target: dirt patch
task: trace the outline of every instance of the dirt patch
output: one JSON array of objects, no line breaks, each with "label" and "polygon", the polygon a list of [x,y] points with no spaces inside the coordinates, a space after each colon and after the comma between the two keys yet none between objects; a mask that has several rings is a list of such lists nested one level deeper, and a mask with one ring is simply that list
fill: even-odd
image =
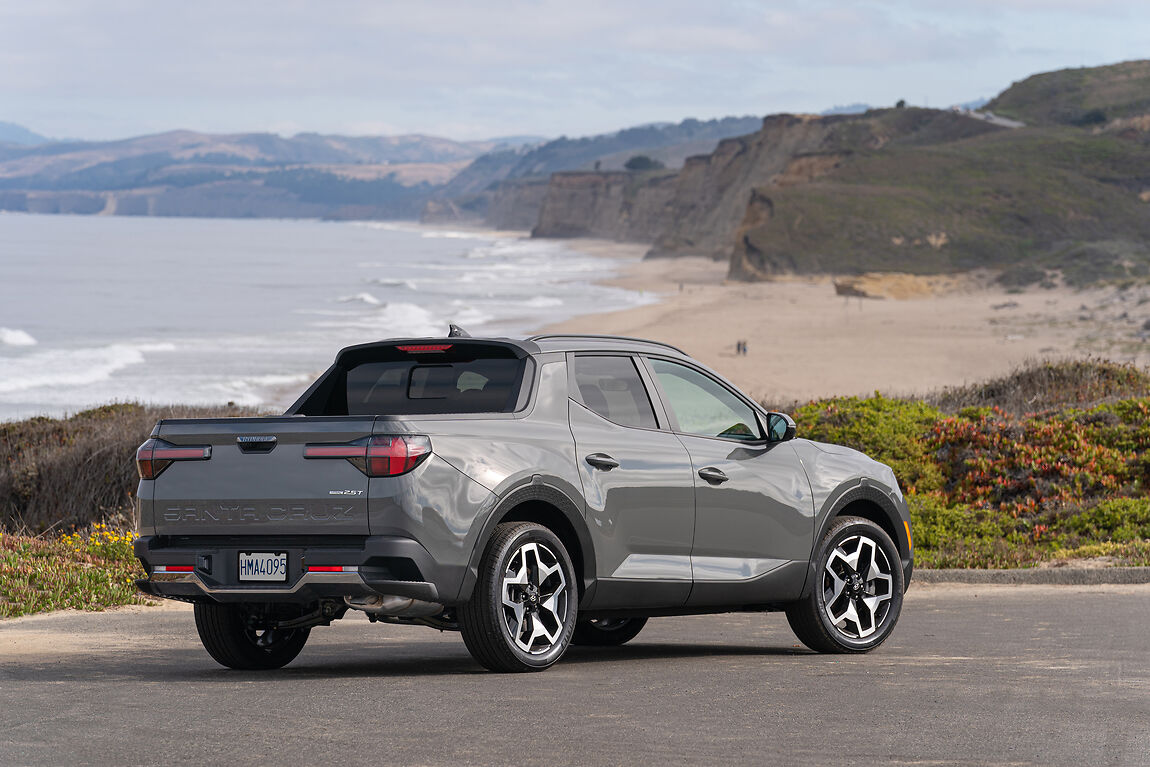
[{"label": "dirt patch", "polygon": [[867,273],[858,277],[837,279],[835,283],[836,287],[846,286],[855,292],[839,293],[841,295],[902,300],[944,295],[982,289],[989,283],[989,276],[981,273],[966,273],[954,275],[937,275],[927,276],[902,273]]}]

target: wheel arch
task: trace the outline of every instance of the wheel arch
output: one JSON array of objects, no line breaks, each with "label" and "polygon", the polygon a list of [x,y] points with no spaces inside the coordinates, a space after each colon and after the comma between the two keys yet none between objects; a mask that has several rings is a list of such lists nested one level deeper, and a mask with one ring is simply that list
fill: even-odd
[{"label": "wheel arch", "polygon": [[545,483],[534,483],[511,491],[498,503],[488,518],[471,554],[457,600],[461,604],[469,599],[477,581],[479,564],[497,525],[504,522],[519,521],[535,522],[548,528],[557,536],[567,549],[575,569],[581,600],[591,591],[596,578],[594,550],[588,529],[577,505],[559,489]]},{"label": "wheel arch", "polygon": [[909,522],[900,511],[894,500],[881,489],[864,480],[859,483],[843,490],[820,516],[809,559],[808,572],[802,595],[807,597],[816,580],[817,551],[819,544],[834,521],[843,516],[856,516],[875,523],[888,534],[898,550],[904,574],[904,588],[908,586],[912,569],[912,552],[906,526]]}]

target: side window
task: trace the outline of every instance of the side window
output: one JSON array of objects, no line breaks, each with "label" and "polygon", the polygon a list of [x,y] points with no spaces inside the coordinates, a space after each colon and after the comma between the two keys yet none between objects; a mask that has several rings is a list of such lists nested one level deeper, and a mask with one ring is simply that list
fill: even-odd
[{"label": "side window", "polygon": [[623,426],[656,428],[657,424],[651,403],[633,360],[625,356],[589,356],[582,355],[574,357],[574,375],[581,398],[586,406],[605,418]]},{"label": "side window", "polygon": [[721,384],[687,366],[659,359],[650,359],[651,365],[682,432],[705,436],[749,440],[757,440],[762,438],[754,410]]}]

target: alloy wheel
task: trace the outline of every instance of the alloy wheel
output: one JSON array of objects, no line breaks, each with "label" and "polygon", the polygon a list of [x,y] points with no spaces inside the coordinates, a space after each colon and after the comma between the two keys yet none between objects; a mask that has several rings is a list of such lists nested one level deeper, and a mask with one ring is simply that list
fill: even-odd
[{"label": "alloy wheel", "polygon": [[541,542],[531,541],[521,545],[509,559],[502,581],[502,606],[505,623],[514,642],[522,651],[531,655],[541,655],[550,651],[563,635],[568,608],[569,590],[563,567],[555,553]]},{"label": "alloy wheel", "polygon": [[851,640],[864,640],[873,635],[888,614],[893,590],[893,581],[891,565],[884,551],[874,539],[862,534],[847,537],[835,547],[827,558],[823,573],[823,595],[826,615],[840,633]]}]

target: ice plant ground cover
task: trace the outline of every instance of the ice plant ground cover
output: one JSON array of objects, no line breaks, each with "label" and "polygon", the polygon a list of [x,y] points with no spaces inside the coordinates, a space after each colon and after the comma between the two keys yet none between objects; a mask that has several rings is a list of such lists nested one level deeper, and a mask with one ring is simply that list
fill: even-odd
[{"label": "ice plant ground cover", "polygon": [[852,446],[892,466],[906,494],[914,526],[916,565],[923,567],[1014,567],[1067,558],[1111,557],[1113,564],[1150,566],[1150,377],[1132,367],[1102,362],[1072,362],[1034,366],[999,381],[915,400],[884,397],[847,397],[812,402],[795,409],[800,434],[809,438]]},{"label": "ice plant ground cover", "polygon": [[132,553],[133,534],[96,524],[88,532],[49,537],[18,536],[0,533],[0,618],[61,609],[100,610],[114,606],[146,603],[145,598],[135,588],[133,581],[144,573]]}]

